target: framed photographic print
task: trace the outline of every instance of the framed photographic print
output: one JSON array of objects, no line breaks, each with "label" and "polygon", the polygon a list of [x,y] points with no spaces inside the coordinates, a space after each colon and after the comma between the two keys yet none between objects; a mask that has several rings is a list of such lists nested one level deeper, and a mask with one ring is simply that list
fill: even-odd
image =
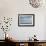
[{"label": "framed photographic print", "polygon": [[18,26],[34,26],[35,20],[35,15],[33,14],[18,14]]}]

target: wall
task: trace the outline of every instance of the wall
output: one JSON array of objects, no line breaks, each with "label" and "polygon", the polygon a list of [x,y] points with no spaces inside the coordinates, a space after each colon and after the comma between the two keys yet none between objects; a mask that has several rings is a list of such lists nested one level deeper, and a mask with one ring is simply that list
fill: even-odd
[{"label": "wall", "polygon": [[[41,40],[45,40],[44,39],[46,40],[46,33],[45,34],[46,30],[46,27],[45,29],[46,25],[46,19],[45,21],[46,17],[46,6],[43,5],[43,7],[36,8],[36,9],[32,7],[29,3],[29,0],[0,0],[0,18],[5,16],[8,17],[12,17],[13,19],[12,25],[10,31],[7,32],[11,34],[9,35],[11,35],[15,38],[17,39],[15,40],[26,40],[30,38],[28,37],[32,37],[35,33],[37,35],[37,39]],[[18,14],[35,14],[35,26],[33,27],[18,27]],[[2,39],[2,35],[0,38],[1,39]],[[1,32],[2,34],[2,31]]]}]

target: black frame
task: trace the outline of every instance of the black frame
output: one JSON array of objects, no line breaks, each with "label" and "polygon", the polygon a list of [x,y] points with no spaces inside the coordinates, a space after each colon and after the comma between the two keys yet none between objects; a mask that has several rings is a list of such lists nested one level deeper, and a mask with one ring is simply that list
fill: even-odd
[{"label": "black frame", "polygon": [[[35,24],[35,14],[18,14],[18,26],[23,26],[21,27],[25,26],[27,27],[30,26],[34,26]],[[20,23],[19,19],[19,15],[20,16],[24,15],[22,16],[27,15],[33,16],[33,25],[20,25],[19,21]]]}]

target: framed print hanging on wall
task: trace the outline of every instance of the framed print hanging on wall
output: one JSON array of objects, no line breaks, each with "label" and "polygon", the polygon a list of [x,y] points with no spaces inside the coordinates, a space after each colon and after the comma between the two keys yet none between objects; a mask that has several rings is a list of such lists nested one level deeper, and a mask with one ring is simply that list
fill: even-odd
[{"label": "framed print hanging on wall", "polygon": [[34,26],[35,20],[35,15],[33,14],[18,14],[18,26]]}]

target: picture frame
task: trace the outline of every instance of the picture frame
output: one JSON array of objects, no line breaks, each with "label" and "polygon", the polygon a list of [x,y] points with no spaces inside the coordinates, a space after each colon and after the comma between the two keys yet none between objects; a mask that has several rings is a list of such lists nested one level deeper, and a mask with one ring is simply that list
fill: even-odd
[{"label": "picture frame", "polygon": [[18,26],[26,26],[26,27],[30,26],[34,26],[35,24],[35,14],[18,14]]}]

